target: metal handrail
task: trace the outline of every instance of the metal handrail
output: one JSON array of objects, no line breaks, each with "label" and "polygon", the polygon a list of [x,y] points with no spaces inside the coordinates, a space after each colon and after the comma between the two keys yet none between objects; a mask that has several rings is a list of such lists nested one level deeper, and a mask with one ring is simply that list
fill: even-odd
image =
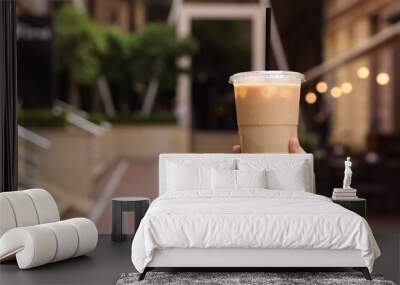
[{"label": "metal handrail", "polygon": [[88,113],[84,111],[79,109],[76,107],[68,103],[58,99],[57,98],[54,102],[54,105],[57,107],[63,109],[61,110],[66,110],[66,111],[74,113],[83,117],[85,117],[87,114]]},{"label": "metal handrail", "polygon": [[93,123],[81,116],[73,113],[68,113],[67,116],[67,121],[71,124],[96,136],[100,136],[104,134],[105,130],[106,129],[102,127],[97,125],[98,124]]},{"label": "metal handrail", "polygon": [[58,100],[55,101],[56,106],[64,110],[68,111],[66,118],[68,122],[69,123],[75,126],[96,136],[100,136],[103,135],[106,130],[107,129],[94,123],[90,121],[85,118],[86,112],[82,111],[71,105],[65,102]]},{"label": "metal handrail", "polygon": [[51,146],[51,141],[39,135],[34,132],[27,129],[19,125],[18,126],[18,137],[19,137],[43,149],[44,149],[48,150]]}]

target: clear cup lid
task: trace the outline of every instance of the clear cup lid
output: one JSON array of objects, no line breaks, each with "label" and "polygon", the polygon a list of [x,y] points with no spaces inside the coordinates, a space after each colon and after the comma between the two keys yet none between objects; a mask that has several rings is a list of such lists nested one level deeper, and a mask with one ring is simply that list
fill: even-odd
[{"label": "clear cup lid", "polygon": [[234,84],[247,84],[268,83],[283,83],[296,84],[300,84],[305,81],[304,75],[300,73],[291,71],[281,71],[275,70],[277,71],[253,71],[237,73],[229,77],[229,83]]}]

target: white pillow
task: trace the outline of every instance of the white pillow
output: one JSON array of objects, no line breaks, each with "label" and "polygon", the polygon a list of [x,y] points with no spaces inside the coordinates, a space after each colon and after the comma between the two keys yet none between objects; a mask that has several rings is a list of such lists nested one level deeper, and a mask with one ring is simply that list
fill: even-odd
[{"label": "white pillow", "polygon": [[294,165],[290,168],[282,170],[272,169],[267,171],[267,188],[270,189],[277,190],[300,191],[306,191],[308,177],[307,174],[307,167],[305,163],[300,163]]},{"label": "white pillow", "polygon": [[266,174],[267,188],[277,190],[302,191],[312,191],[312,179],[310,176],[311,171],[309,163],[305,160],[299,159],[294,154],[290,159],[286,158],[278,159],[242,159],[238,160],[238,169],[251,171],[258,170],[266,170]]},{"label": "white pillow", "polygon": [[178,160],[173,162],[171,161],[167,162],[167,191],[174,191],[197,190],[211,190],[211,168],[220,169],[233,170],[236,165],[236,161],[233,160],[229,161],[221,160],[211,161],[199,161],[195,162],[181,161]]},{"label": "white pillow", "polygon": [[267,183],[266,178],[266,170],[253,170],[249,171],[243,170],[228,170],[212,169],[211,174],[212,189],[215,190],[223,189],[224,190],[235,190],[243,188],[266,188]]},{"label": "white pillow", "polygon": [[198,189],[210,189],[210,167],[206,167],[186,166],[174,163],[170,163],[168,170],[169,173],[167,183],[168,183],[167,188],[172,191],[181,191]]},{"label": "white pillow", "polygon": [[238,188],[267,188],[267,180],[266,171],[264,170],[236,170],[236,172],[237,180],[236,178]]},{"label": "white pillow", "polygon": [[236,189],[236,170],[228,170],[218,169],[212,168],[211,173],[211,187],[213,190],[222,189],[228,189],[232,190]]}]

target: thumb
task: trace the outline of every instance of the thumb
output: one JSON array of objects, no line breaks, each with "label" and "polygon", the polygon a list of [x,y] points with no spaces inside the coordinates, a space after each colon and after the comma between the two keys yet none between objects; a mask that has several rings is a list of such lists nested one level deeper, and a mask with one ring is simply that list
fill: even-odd
[{"label": "thumb", "polygon": [[288,147],[289,153],[296,153],[298,154],[305,153],[304,149],[301,147],[299,141],[297,137],[291,137],[289,140],[289,145]]},{"label": "thumb", "polygon": [[239,145],[234,145],[232,148],[232,149],[234,153],[241,153],[241,146]]}]

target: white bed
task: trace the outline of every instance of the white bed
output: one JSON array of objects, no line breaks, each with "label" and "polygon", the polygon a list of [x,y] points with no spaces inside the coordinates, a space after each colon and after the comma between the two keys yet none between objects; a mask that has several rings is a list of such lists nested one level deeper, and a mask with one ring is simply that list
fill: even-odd
[{"label": "white bed", "polygon": [[158,267],[352,267],[361,269],[366,278],[370,278],[374,260],[381,254],[366,220],[356,214],[332,202],[328,198],[314,194],[313,156],[308,154],[162,154],[159,158],[159,187],[160,197],[154,201],[140,224],[132,244],[132,261],[137,270],[142,273],[141,279],[150,268]]}]

